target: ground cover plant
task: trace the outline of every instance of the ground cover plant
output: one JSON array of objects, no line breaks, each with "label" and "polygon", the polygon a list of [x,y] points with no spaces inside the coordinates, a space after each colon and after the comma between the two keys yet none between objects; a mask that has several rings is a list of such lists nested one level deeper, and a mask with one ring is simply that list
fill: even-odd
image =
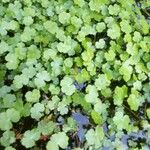
[{"label": "ground cover plant", "polygon": [[150,86],[149,82],[150,74],[150,0],[144,0],[139,1],[131,0],[30,0],[1,0],[0,3],[0,150],[85,150],[150,150]]}]

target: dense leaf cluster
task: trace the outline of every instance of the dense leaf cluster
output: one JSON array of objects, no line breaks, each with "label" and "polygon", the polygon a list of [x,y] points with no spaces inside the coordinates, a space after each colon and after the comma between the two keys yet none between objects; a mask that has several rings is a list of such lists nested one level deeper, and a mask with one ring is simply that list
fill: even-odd
[{"label": "dense leaf cluster", "polygon": [[115,150],[125,150],[129,149],[134,150],[149,150],[150,146],[150,86],[149,82],[150,74],[150,29],[148,8],[150,5],[150,1],[141,1],[137,3],[133,0],[32,0],[1,0],[0,5],[0,145],[0,149],[10,150],[37,149],[57,150],[62,149],[71,150],[102,150],[106,149]]}]

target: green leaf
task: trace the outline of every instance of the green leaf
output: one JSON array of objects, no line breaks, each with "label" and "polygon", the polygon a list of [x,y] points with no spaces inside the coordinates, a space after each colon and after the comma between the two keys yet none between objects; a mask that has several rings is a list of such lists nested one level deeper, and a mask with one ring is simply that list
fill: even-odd
[{"label": "green leaf", "polygon": [[59,22],[63,24],[69,23],[69,20],[71,16],[70,14],[65,12],[61,12],[58,17],[59,18]]},{"label": "green leaf", "polygon": [[41,57],[41,53],[39,49],[38,50],[36,45],[30,45],[32,46],[28,47],[27,56],[28,59],[39,59]]},{"label": "green leaf", "polygon": [[63,125],[63,131],[65,132],[72,131],[76,131],[77,129],[77,124],[75,120],[73,118],[69,117],[67,120],[67,123]]},{"label": "green leaf", "polygon": [[30,111],[31,113],[31,117],[34,119],[39,120],[44,114],[43,113],[45,109],[44,106],[44,104],[40,103],[35,103],[31,109]]},{"label": "green leaf", "polygon": [[83,83],[90,80],[90,75],[86,69],[82,69],[80,73],[77,74],[76,79],[78,83]]},{"label": "green leaf", "polygon": [[91,116],[93,120],[96,124],[101,124],[102,123],[102,119],[101,115],[97,112],[93,110],[91,113]]},{"label": "green leaf", "polygon": [[118,130],[126,129],[128,132],[129,127],[130,119],[128,115],[123,115],[123,112],[119,111],[118,110],[115,114],[115,116],[113,118],[114,123],[117,127]]},{"label": "green leaf", "polygon": [[13,83],[16,89],[19,89],[23,87],[23,85],[27,85],[29,81],[29,79],[26,75],[22,74],[20,75],[16,75],[14,78]]},{"label": "green leaf", "polygon": [[[31,41],[32,39],[35,36],[36,32],[35,29],[28,26],[25,26],[23,33],[21,34],[21,40],[22,42],[28,42]],[[32,51],[30,48],[31,51],[28,52],[30,53],[34,51],[35,52],[35,54],[37,54],[37,52],[39,53],[39,51],[38,50],[35,51],[35,50]],[[33,47],[33,45],[31,47]],[[35,46],[35,45],[34,45]],[[32,53],[33,54],[33,53]],[[33,55],[32,56],[33,56]],[[36,55],[35,56],[36,56]],[[28,57],[29,57],[29,56]]]},{"label": "green leaf", "polygon": [[13,70],[17,68],[18,66],[19,61],[18,60],[15,54],[11,53],[8,53],[5,58],[6,62],[7,60],[6,66],[9,70]]},{"label": "green leaf", "polygon": [[144,97],[141,96],[138,91],[134,90],[132,90],[132,92],[129,96],[127,100],[128,103],[131,109],[132,110],[137,111],[139,107],[143,104],[144,100]]},{"label": "green leaf", "polygon": [[60,88],[59,87],[54,85],[55,84],[50,84],[49,88],[49,92],[50,91],[52,95],[58,95],[60,92]]},{"label": "green leaf", "polygon": [[112,39],[116,39],[120,37],[120,27],[116,24],[112,24],[111,29],[110,27],[107,31],[107,35]]},{"label": "green leaf", "polygon": [[14,103],[16,100],[16,99],[15,95],[11,94],[6,94],[3,98],[3,104],[5,108],[8,108],[13,107]]},{"label": "green leaf", "polygon": [[65,104],[64,106],[63,103],[59,103],[58,111],[59,111],[61,115],[64,115],[68,113],[68,108]]},{"label": "green leaf", "polygon": [[55,59],[57,52],[53,49],[46,49],[43,54],[43,58],[47,61],[51,58],[51,59]]},{"label": "green leaf", "polygon": [[58,28],[57,23],[52,21],[45,21],[47,22],[43,22],[45,23],[43,24],[46,30],[50,32],[51,34],[55,34],[57,32]]},{"label": "green leaf", "polygon": [[90,9],[93,11],[101,12],[100,11],[101,6],[107,4],[108,2],[108,0],[91,0],[89,3]]},{"label": "green leaf", "polygon": [[38,123],[38,127],[37,127],[39,131],[40,131],[42,135],[48,135],[52,134],[52,133],[56,128],[56,124],[54,122],[50,121],[43,120],[39,122]]},{"label": "green leaf", "polygon": [[46,144],[46,149],[49,150],[59,150],[59,148],[57,144],[53,141],[48,141],[47,146]]},{"label": "green leaf", "polygon": [[28,17],[24,17],[23,22],[24,24],[28,26],[32,24],[33,22],[33,20],[31,16],[26,16]]},{"label": "green leaf", "polygon": [[124,64],[123,64],[119,70],[119,72],[122,76],[123,74],[123,78],[126,82],[130,80],[133,70],[133,69],[130,65]]},{"label": "green leaf", "polygon": [[108,10],[109,10],[109,14],[114,15],[116,16],[116,14],[117,16],[120,11],[120,6],[116,4],[113,5],[109,5]]},{"label": "green leaf", "polygon": [[63,132],[58,132],[60,133],[54,134],[52,135],[51,140],[53,142],[54,142],[59,145],[62,149],[66,149],[68,145],[68,141],[69,139],[67,135]]},{"label": "green leaf", "polygon": [[102,95],[107,98],[111,97],[112,93],[111,89],[109,88],[105,88],[107,89],[102,89],[101,92]]},{"label": "green leaf", "polygon": [[4,41],[1,41],[0,44],[0,55],[1,55],[6,52],[10,50],[10,48],[8,44]]},{"label": "green leaf", "polygon": [[30,148],[34,146],[36,141],[39,140],[40,136],[40,132],[34,129],[32,130],[27,130],[24,134],[22,139],[21,140],[22,145],[26,147],[26,148]]},{"label": "green leaf", "polygon": [[91,130],[88,130],[85,136],[88,144],[90,147],[90,145],[94,145],[95,141],[94,142],[95,133],[93,129],[89,129]]},{"label": "green leaf", "polygon": [[17,150],[11,146],[9,146],[4,149],[6,150]]},{"label": "green leaf", "polygon": [[87,94],[85,96],[85,100],[89,103],[96,104],[94,103],[98,102],[99,98],[98,100],[98,93],[96,87],[93,85],[88,85],[86,89]]},{"label": "green leaf", "polygon": [[67,67],[71,68],[73,65],[73,59],[71,58],[66,58],[64,61],[64,65]]},{"label": "green leaf", "polygon": [[1,98],[5,96],[5,95],[11,91],[11,87],[6,85],[5,85],[1,87],[0,90],[0,96]]},{"label": "green leaf", "polygon": [[96,139],[95,139],[97,144],[99,144],[99,141],[102,141],[105,135],[104,134],[103,128],[99,126],[97,126],[95,130],[95,135]]},{"label": "green leaf", "polygon": [[26,101],[34,103],[39,101],[40,95],[40,91],[36,89],[32,90],[34,91],[28,91],[25,95]]},{"label": "green leaf", "polygon": [[69,96],[73,94],[75,91],[75,87],[73,83],[73,79],[68,76],[66,76],[61,80],[61,84],[60,82],[62,92]]},{"label": "green leaf", "polygon": [[110,83],[110,82],[105,74],[100,74],[96,80],[95,81],[95,85],[98,90],[101,90],[107,88],[108,85],[109,87]]},{"label": "green leaf", "polygon": [[35,75],[36,73],[36,69],[32,66],[27,67],[29,68],[25,68],[22,70],[22,74],[27,78],[33,78]]},{"label": "green leaf", "polygon": [[57,96],[53,96],[51,100],[49,102],[48,100],[47,107],[48,109],[53,110],[57,108],[58,106],[58,104],[60,100],[61,99]]},{"label": "green leaf", "polygon": [[12,131],[8,131],[10,130],[4,132],[2,138],[1,136],[0,141],[1,145],[4,145],[2,146],[7,147],[16,141],[15,133]]},{"label": "green leaf", "polygon": [[149,107],[146,111],[148,117],[150,120],[150,109]]},{"label": "green leaf", "polygon": [[105,47],[105,43],[104,39],[99,39],[98,43],[97,41],[95,45],[97,49],[103,49]]},{"label": "green leaf", "polygon": [[99,148],[100,147],[102,143],[100,142],[103,140],[104,136],[104,132],[102,127],[98,126],[97,126],[95,130],[92,129],[88,130],[88,131],[85,136],[88,144],[88,146],[92,145],[96,148]]},{"label": "green leaf", "polygon": [[19,121],[20,119],[20,114],[16,109],[12,108],[10,110],[9,108],[6,112],[7,116],[10,120],[10,121],[15,123]]},{"label": "green leaf", "polygon": [[83,7],[85,5],[85,1],[83,0],[73,0],[75,4],[81,7]]},{"label": "green leaf", "polygon": [[23,101],[22,100],[18,100],[14,103],[14,107],[20,114],[20,116],[22,116],[26,117],[30,115],[30,111],[31,105],[30,103],[23,104]]},{"label": "green leaf", "polygon": [[137,79],[137,81],[133,83],[133,88],[136,90],[141,90],[142,89],[142,85],[141,81],[138,81]]},{"label": "green leaf", "polygon": [[20,115],[18,111],[17,111],[13,108],[9,109],[6,110],[8,111],[0,113],[0,129],[3,130],[8,130],[12,128],[12,122],[16,123],[17,122],[20,120]]},{"label": "green leaf", "polygon": [[142,37],[140,33],[136,31],[134,33],[133,40],[138,43],[139,42],[141,41]]},{"label": "green leaf", "polygon": [[57,110],[61,113],[59,114],[63,115],[68,113],[68,106],[72,101],[71,97],[69,96],[64,96],[62,101],[59,102],[57,108]]},{"label": "green leaf", "polygon": [[116,55],[113,49],[112,51],[111,48],[106,54],[105,52],[105,57],[107,61],[114,61]]},{"label": "green leaf", "polygon": [[77,92],[72,95],[72,100],[75,105],[81,105],[86,112],[90,112],[91,110],[91,104],[87,102],[86,103],[85,96],[83,93],[79,93]]},{"label": "green leaf", "polygon": [[71,45],[66,44],[68,43],[62,43],[62,42],[58,44],[57,47],[58,51],[64,53],[68,53],[71,49]]},{"label": "green leaf", "polygon": [[44,87],[46,85],[46,81],[50,81],[51,79],[49,73],[47,71],[43,71],[37,74],[35,79],[34,80],[35,85],[39,88]]},{"label": "green leaf", "polygon": [[72,37],[69,36],[62,41],[64,42],[59,42],[57,45],[57,50],[61,53],[68,53],[70,55],[74,55],[75,53],[75,51],[74,51],[77,46],[77,42],[74,40],[70,38]]},{"label": "green leaf", "polygon": [[128,20],[123,19],[120,23],[121,29],[122,31],[128,34],[132,32],[132,27],[130,25]]},{"label": "green leaf", "polygon": [[113,99],[114,99],[114,104],[120,106],[121,106],[125,97],[127,97],[127,93],[128,89],[125,85],[121,87],[116,86],[118,87],[115,88]]},{"label": "green leaf", "polygon": [[94,106],[94,110],[100,114],[106,114],[107,113],[107,109],[109,105],[106,103],[102,103],[100,99]]},{"label": "green leaf", "polygon": [[10,120],[5,112],[1,112],[3,113],[0,113],[0,129],[3,130],[8,130],[12,128],[12,124]]},{"label": "green leaf", "polygon": [[19,23],[17,21],[13,20],[12,19],[9,23],[8,28],[10,30],[14,30],[14,31],[19,29]]},{"label": "green leaf", "polygon": [[99,32],[103,32],[103,31],[106,27],[105,23],[103,22],[99,22],[101,23],[97,23],[96,28],[97,31]]}]

